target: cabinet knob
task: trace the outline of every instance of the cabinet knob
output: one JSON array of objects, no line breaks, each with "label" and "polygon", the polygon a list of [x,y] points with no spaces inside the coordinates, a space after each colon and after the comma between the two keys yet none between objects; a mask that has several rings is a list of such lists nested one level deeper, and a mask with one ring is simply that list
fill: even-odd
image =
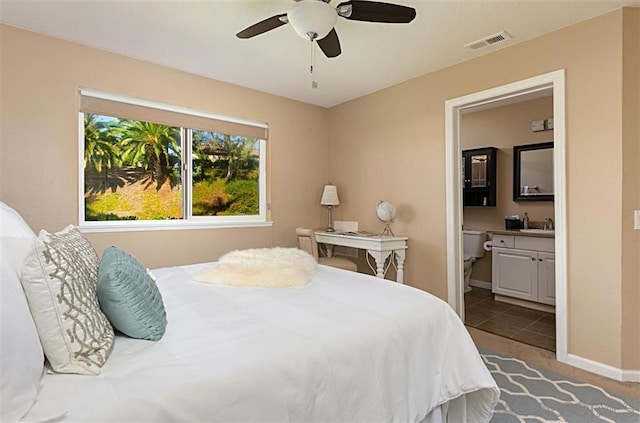
[{"label": "cabinet knob", "polygon": [[531,260],[533,261],[537,260],[533,257],[531,257]]},{"label": "cabinet knob", "polygon": [[544,260],[541,258],[537,259],[541,262]]}]

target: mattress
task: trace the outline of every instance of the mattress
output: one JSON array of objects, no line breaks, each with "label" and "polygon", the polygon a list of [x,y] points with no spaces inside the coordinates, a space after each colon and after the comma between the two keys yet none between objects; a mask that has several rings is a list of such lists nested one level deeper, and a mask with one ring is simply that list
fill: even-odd
[{"label": "mattress", "polygon": [[488,422],[500,392],[461,322],[447,303],[425,292],[375,277],[319,265],[309,285],[299,288],[237,288],[198,283],[190,277],[215,262],[153,270],[167,310],[168,324],[164,337],[156,342],[117,337],[112,353],[99,376],[47,374],[43,377],[37,401],[24,420],[31,421],[54,417],[66,422],[157,422],[161,421],[260,422],[419,422],[441,405],[446,421]]}]

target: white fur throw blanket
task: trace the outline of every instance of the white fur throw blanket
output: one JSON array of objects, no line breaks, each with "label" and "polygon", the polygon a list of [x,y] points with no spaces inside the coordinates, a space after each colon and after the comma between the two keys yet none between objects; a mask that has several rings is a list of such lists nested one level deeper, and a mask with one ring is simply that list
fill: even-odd
[{"label": "white fur throw blanket", "polygon": [[240,287],[297,287],[306,285],[317,266],[315,258],[306,252],[296,248],[267,248],[240,250],[230,252],[220,258],[216,266],[205,268],[193,276],[196,281]]}]

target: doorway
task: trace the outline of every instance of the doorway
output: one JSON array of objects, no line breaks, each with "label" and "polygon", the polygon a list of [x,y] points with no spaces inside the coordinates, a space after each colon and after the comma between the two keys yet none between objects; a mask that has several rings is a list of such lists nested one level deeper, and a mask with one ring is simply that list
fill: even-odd
[{"label": "doorway", "polygon": [[[532,128],[532,122],[553,117],[553,97],[551,88],[526,95],[510,98],[507,102],[499,101],[485,105],[464,109],[461,114],[460,131],[460,143],[465,171],[463,195],[463,243],[465,259],[465,283],[464,306],[465,325],[531,345],[555,352],[556,340],[554,305],[554,267],[555,260],[552,252],[536,253],[534,263],[523,255],[527,250],[496,250],[482,246],[483,242],[491,238],[503,249],[509,241],[544,243],[545,250],[553,251],[554,238],[512,238],[513,232],[503,232],[507,227],[520,227],[520,220],[505,221],[506,216],[521,219],[527,215],[530,228],[542,229],[553,220],[554,215],[553,188],[553,125]],[[532,195],[524,195],[520,189],[517,196],[513,186],[532,186]]]},{"label": "doorway", "polygon": [[554,184],[555,202],[554,219],[556,223],[555,243],[556,261],[555,275],[556,279],[556,356],[558,361],[566,362],[567,356],[566,238],[565,143],[565,120],[564,69],[458,98],[445,101],[446,160],[447,252],[447,278],[449,303],[464,321],[464,308],[462,230],[462,187],[460,129],[461,116],[464,110],[480,107],[491,107],[509,102],[517,102],[525,96],[530,96],[545,90],[551,90],[553,95],[554,143]]}]

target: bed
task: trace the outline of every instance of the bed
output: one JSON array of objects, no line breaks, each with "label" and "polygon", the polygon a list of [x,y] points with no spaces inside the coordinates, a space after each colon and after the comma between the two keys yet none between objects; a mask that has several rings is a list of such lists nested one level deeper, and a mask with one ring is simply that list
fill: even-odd
[{"label": "bed", "polygon": [[[8,246],[17,238],[29,238],[29,231],[15,233],[16,222],[8,223],[9,208],[3,204],[2,350],[2,421],[125,422],[436,422],[488,422],[500,392],[460,320],[446,303],[423,291],[367,275],[319,265],[305,286],[288,288],[240,288],[207,284],[193,279],[201,271],[218,266],[218,262],[156,269],[152,273],[166,312],[166,330],[158,341],[135,339],[115,332],[113,345],[98,374],[61,374],[41,365],[44,356],[36,352],[31,355],[5,347],[18,322],[6,315],[7,296],[14,305],[22,303],[15,285],[16,266],[21,265]],[[23,343],[27,331],[33,332],[34,322],[23,322],[19,337]],[[12,381],[7,374],[19,367],[21,379]],[[31,356],[41,363],[16,364],[16,360],[26,361]]]}]

